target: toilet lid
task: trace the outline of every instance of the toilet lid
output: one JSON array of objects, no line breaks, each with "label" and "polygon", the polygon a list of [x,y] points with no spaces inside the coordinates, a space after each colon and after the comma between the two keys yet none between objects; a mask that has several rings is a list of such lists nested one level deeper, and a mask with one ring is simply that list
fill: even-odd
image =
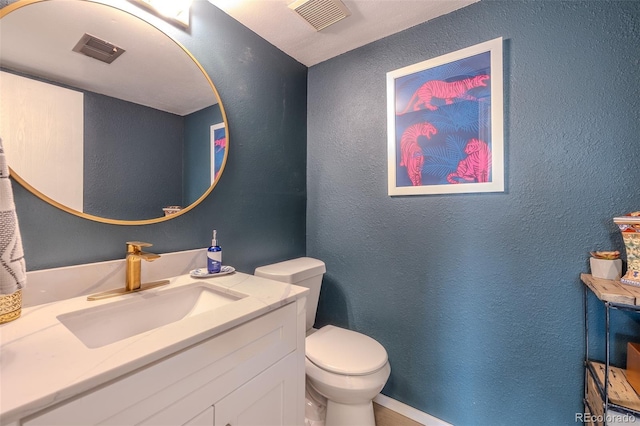
[{"label": "toilet lid", "polygon": [[306,347],[305,353],[307,358],[316,365],[324,370],[338,374],[351,375],[364,375],[379,370],[387,363],[387,352],[380,343],[368,336],[357,332],[329,325],[324,327],[307,337],[305,341]]}]

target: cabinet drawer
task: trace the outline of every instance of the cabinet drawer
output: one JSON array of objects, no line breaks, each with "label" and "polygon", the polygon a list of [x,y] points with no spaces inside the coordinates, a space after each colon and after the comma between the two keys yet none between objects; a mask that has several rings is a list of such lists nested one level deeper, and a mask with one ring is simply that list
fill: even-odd
[{"label": "cabinet drawer", "polygon": [[296,376],[296,354],[290,354],[221,400],[216,402],[214,406],[214,425],[219,426],[225,425],[244,426],[266,425],[275,426],[284,426],[298,424],[296,417],[296,406],[291,402],[296,400],[297,385]]},{"label": "cabinet drawer", "polygon": [[214,425],[215,418],[214,415],[214,407],[210,406],[205,410],[197,415],[182,426],[210,426]]},{"label": "cabinet drawer", "polygon": [[190,401],[188,412],[193,414],[174,424],[181,424],[189,420],[193,415],[206,409],[211,403],[227,394],[296,349],[296,304],[293,303],[220,334],[148,366],[128,374],[113,382],[62,403],[43,413],[37,414],[21,423],[26,426],[83,425],[108,424],[112,425],[137,424],[148,418],[217,378],[227,378],[221,381],[221,388],[216,390],[218,399],[213,394],[207,403],[196,398]]}]

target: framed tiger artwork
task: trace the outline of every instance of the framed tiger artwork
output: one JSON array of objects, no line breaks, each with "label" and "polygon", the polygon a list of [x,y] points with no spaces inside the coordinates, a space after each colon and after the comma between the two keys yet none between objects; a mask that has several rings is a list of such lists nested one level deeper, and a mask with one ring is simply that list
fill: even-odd
[{"label": "framed tiger artwork", "polygon": [[388,159],[388,192],[389,196],[490,192],[504,192],[503,93],[503,38],[492,40],[392,71],[387,73]]}]

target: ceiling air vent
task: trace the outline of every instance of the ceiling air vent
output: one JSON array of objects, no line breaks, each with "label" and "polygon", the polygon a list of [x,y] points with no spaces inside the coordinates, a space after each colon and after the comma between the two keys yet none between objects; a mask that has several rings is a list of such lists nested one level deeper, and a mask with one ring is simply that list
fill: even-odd
[{"label": "ceiling air vent", "polygon": [[346,6],[339,0],[298,0],[287,6],[307,21],[317,32],[349,16],[350,13]]},{"label": "ceiling air vent", "polygon": [[72,50],[86,55],[106,63],[110,64],[118,57],[125,52],[125,50],[106,41],[85,33]]}]

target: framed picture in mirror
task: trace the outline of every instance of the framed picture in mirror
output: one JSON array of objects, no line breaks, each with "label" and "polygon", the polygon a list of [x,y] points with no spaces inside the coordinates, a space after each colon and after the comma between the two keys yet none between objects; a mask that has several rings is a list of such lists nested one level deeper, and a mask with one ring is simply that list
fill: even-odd
[{"label": "framed picture in mirror", "polygon": [[215,182],[222,168],[227,148],[226,143],[227,140],[226,135],[226,128],[225,123],[219,123],[211,126],[211,150],[210,148],[211,156],[211,185]]}]

